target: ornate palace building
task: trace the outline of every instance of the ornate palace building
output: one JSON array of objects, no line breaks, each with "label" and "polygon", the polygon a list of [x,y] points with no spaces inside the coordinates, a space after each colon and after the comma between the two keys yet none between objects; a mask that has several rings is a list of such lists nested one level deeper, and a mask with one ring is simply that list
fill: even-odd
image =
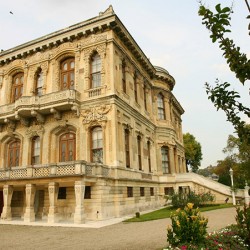
[{"label": "ornate palace building", "polygon": [[0,52],[0,206],[1,218],[5,220],[21,219],[27,222],[38,220],[44,220],[50,223],[65,221],[76,223],[83,223],[87,220],[96,220],[119,217],[136,212],[159,207],[164,204],[164,192],[181,187],[176,184],[176,175],[186,172],[182,134],[181,115],[185,112],[172,92],[176,82],[166,69],[152,65],[110,6],[106,11],[93,18],[5,51]]}]

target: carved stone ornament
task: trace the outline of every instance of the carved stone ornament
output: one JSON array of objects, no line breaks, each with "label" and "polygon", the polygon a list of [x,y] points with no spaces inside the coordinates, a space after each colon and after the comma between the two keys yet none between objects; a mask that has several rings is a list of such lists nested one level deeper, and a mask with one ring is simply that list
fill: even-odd
[{"label": "carved stone ornament", "polygon": [[16,123],[14,121],[10,120],[7,118],[3,121],[7,124],[7,132],[12,133],[14,132],[16,127]]},{"label": "carved stone ornament", "polygon": [[26,130],[26,134],[28,138],[33,138],[31,137],[37,136],[41,137],[43,135],[44,131],[45,131],[43,126],[41,125],[34,125],[30,127]]},{"label": "carved stone ornament", "polygon": [[83,124],[86,124],[97,121],[99,122],[101,121],[105,121],[107,120],[107,116],[106,115],[111,109],[111,105],[100,105],[102,106],[92,107],[92,108],[81,111],[81,114],[80,114],[83,118]]},{"label": "carved stone ornament", "polygon": [[3,82],[3,75],[0,71],[0,90],[2,88]]}]

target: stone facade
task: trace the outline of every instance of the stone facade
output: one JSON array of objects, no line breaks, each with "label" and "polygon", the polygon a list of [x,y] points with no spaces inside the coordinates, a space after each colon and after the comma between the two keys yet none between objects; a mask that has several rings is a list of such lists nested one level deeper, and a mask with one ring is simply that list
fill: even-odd
[{"label": "stone facade", "polygon": [[185,111],[172,93],[175,83],[174,79],[164,68],[153,66],[116,15],[111,6],[96,17],[0,53],[0,207],[2,219],[9,220],[19,217],[28,222],[43,219],[51,223],[65,220],[83,224],[87,220],[96,220],[122,216],[136,212],[159,207],[164,203],[164,186],[174,186],[176,174],[186,172],[182,134],[182,123],[181,116]]}]

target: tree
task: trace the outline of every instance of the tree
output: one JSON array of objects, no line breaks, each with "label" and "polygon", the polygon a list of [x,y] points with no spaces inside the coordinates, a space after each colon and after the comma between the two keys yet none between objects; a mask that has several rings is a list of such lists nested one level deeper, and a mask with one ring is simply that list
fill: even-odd
[{"label": "tree", "polygon": [[[244,188],[245,184],[245,181],[250,181],[250,170],[249,166],[250,162],[250,145],[245,141],[240,140],[239,138],[232,135],[228,135],[227,146],[222,151],[227,154],[226,159],[219,161],[214,171],[219,177],[219,182],[230,186],[231,182],[229,173],[229,169],[232,168],[234,172],[234,181],[235,187],[240,188]],[[245,126],[250,128],[250,125]]]},{"label": "tree", "polygon": [[[246,55],[240,51],[240,48],[235,45],[233,40],[226,37],[226,33],[232,32],[229,28],[231,19],[232,9],[228,7],[222,8],[220,4],[215,5],[215,13],[214,13],[200,2],[199,15],[202,16],[203,23],[211,33],[210,37],[213,43],[218,42],[225,58],[230,68],[235,74],[239,81],[243,84],[250,79],[250,60],[248,60]],[[240,101],[240,97],[239,93],[233,90],[229,90],[230,84],[227,82],[221,83],[216,79],[216,86],[212,87],[207,83],[205,84],[208,97],[213,103],[217,110],[221,109],[226,113],[227,119],[234,127],[239,136],[240,140],[244,140],[250,143],[250,129],[246,128],[246,124],[241,117],[242,114],[250,118],[250,109],[244,106]],[[247,6],[250,12],[248,3],[246,2]]]},{"label": "tree", "polygon": [[196,141],[195,137],[191,134],[189,133],[187,133],[183,135],[184,144],[185,152],[186,163],[189,164],[190,164],[191,167],[193,172],[197,172],[200,165],[200,163],[202,159],[202,152],[200,143]]}]

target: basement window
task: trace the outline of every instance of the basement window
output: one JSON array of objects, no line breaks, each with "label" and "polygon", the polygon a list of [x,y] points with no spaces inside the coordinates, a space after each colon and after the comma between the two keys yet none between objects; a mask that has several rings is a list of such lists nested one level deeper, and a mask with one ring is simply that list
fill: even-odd
[{"label": "basement window", "polygon": [[91,199],[91,186],[85,186],[84,200],[85,199]]},{"label": "basement window", "polygon": [[66,199],[66,187],[59,187],[58,195],[58,199]]}]

